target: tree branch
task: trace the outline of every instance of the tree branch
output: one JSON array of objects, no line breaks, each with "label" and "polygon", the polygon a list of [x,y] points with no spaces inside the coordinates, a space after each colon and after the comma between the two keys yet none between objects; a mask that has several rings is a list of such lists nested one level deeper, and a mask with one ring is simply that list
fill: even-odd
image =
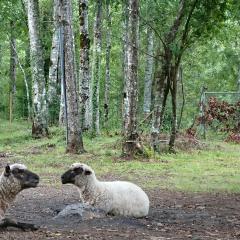
[{"label": "tree branch", "polygon": [[167,45],[168,45],[173,42],[173,41],[176,37],[178,30],[181,24],[182,20],[184,16],[185,0],[181,0],[180,3],[180,4],[177,16],[173,24],[170,29],[170,30],[166,35],[165,37]]},{"label": "tree branch", "polygon": [[182,37],[181,39],[180,52],[179,56],[177,61],[179,62],[180,60],[178,59],[182,57],[181,56],[183,52],[185,46],[189,31],[190,26],[190,22],[193,12],[194,11],[199,0],[195,0],[189,12],[185,25]]},{"label": "tree branch", "polygon": [[157,30],[157,29],[152,26],[149,21],[145,20],[142,16],[139,15],[141,14],[138,15],[140,19],[144,21],[154,32],[160,40],[162,43],[164,47],[165,48],[166,48],[166,44]]}]

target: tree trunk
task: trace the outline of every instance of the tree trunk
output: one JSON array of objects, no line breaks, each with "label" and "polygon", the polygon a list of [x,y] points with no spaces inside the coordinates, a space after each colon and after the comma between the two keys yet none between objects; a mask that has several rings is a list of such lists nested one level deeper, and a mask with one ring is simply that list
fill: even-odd
[{"label": "tree trunk", "polygon": [[92,112],[91,114],[90,90],[90,64],[89,60],[90,42],[89,36],[88,21],[88,0],[79,0],[79,10],[80,32],[80,85],[80,100],[81,108],[80,106],[81,112],[81,125],[83,130],[89,130],[92,124],[91,121]]},{"label": "tree trunk", "polygon": [[54,0],[53,5],[53,24],[54,22],[52,41],[51,54],[50,58],[49,75],[48,95],[48,101],[49,105],[52,105],[54,100],[56,100],[57,96],[57,88],[58,72],[59,52],[59,4],[59,0]]},{"label": "tree trunk", "polygon": [[101,56],[101,32],[102,12],[102,0],[97,0],[96,3],[96,15],[94,27],[94,35],[93,56],[93,64],[92,75],[93,83],[92,104],[92,112],[93,110],[92,117],[92,135],[95,136],[99,134],[100,134],[99,117],[99,94],[100,76]]},{"label": "tree trunk", "polygon": [[127,52],[128,60],[127,77],[125,85],[124,100],[124,116],[123,120],[124,140],[122,148],[123,156],[130,157],[134,156],[134,155],[139,149],[139,138],[137,130],[137,114],[138,92],[137,74],[138,64],[138,40],[139,34],[138,36],[139,28],[139,4],[138,0],[129,0],[129,18],[128,41],[129,43]]},{"label": "tree trunk", "polygon": [[47,108],[45,79],[44,72],[44,63],[42,45],[40,39],[39,15],[39,11],[38,0],[28,0],[27,4],[28,12],[28,20],[29,34],[30,44],[31,66],[33,82],[33,116],[32,135],[34,138],[38,138],[48,136],[48,126],[47,117],[48,113]]},{"label": "tree trunk", "polygon": [[64,35],[64,47],[63,45],[64,53],[64,61],[65,69],[64,67],[66,86],[66,93],[67,111],[68,133],[67,146],[66,152],[75,153],[83,153],[84,151],[82,138],[82,134],[80,126],[79,103],[79,99],[77,93],[77,85],[75,67],[75,62],[73,36],[72,10],[71,1],[65,0],[61,0],[62,8],[62,22],[64,25],[63,29]]},{"label": "tree trunk", "polygon": [[[32,89],[31,83],[32,83],[31,79],[31,75],[30,71],[28,71],[29,68],[30,70],[30,44],[28,41],[28,45],[25,50],[25,54],[24,67],[20,68],[22,69],[26,69],[27,71],[21,70],[25,72],[24,82],[25,84],[27,98],[28,114],[28,121],[32,121],[32,106],[31,108],[32,102],[32,95],[30,90]],[[18,59],[19,61],[19,58]]]},{"label": "tree trunk", "polygon": [[172,76],[171,77],[171,84],[170,89],[172,100],[172,120],[171,133],[169,143],[169,151],[171,152],[175,152],[174,149],[175,142],[177,130],[177,80],[178,66],[174,66],[173,68],[172,66],[171,72]]},{"label": "tree trunk", "polygon": [[[128,44],[128,36],[129,18],[129,12],[128,8],[129,4],[128,0],[123,0],[122,14],[123,22],[123,30],[122,37],[123,49],[123,53],[122,58],[123,56],[122,63],[122,70],[123,80],[122,91],[124,91],[120,94],[122,94],[122,116],[123,120],[125,116],[124,107],[125,106],[127,106],[127,102],[125,97],[124,97],[126,92],[127,86],[126,87],[127,79],[127,70],[128,58],[127,54]],[[124,133],[124,128],[123,131]]]},{"label": "tree trunk", "polygon": [[110,81],[110,62],[111,44],[111,15],[110,0],[106,0],[106,18],[107,22],[106,37],[106,65],[105,82],[104,101],[104,125],[107,129],[108,126],[109,114],[109,99]]},{"label": "tree trunk", "polygon": [[145,115],[149,114],[151,109],[151,99],[152,87],[153,69],[154,60],[153,55],[153,30],[149,27],[148,26],[147,33],[147,50],[146,63],[145,70],[144,89],[144,103],[143,110]]},{"label": "tree trunk", "polygon": [[183,81],[183,71],[182,67],[179,67],[178,77],[177,81],[178,81],[180,86],[181,86],[182,102],[180,113],[180,114],[177,127],[177,132],[180,129],[182,120],[183,113],[185,104],[185,95]]},{"label": "tree trunk", "polygon": [[[159,151],[159,145],[160,141],[159,137],[161,129],[163,117],[165,109],[166,102],[170,87],[175,74],[172,70],[178,68],[174,65],[177,64],[179,65],[179,62],[176,63],[172,60],[176,60],[172,51],[172,45],[177,35],[179,28],[182,23],[184,15],[185,0],[180,0],[179,7],[177,15],[170,29],[167,33],[164,38],[164,49],[162,54],[163,56],[161,60],[161,66],[160,70],[156,73],[156,86],[155,93],[154,108],[152,120],[151,142],[152,148],[153,146],[154,151]],[[175,131],[172,124],[172,129],[175,133],[176,129],[175,125]],[[173,142],[176,138],[171,138]],[[175,117],[172,118],[175,119]],[[175,124],[176,120],[174,123]]]},{"label": "tree trunk", "polygon": [[168,72],[167,63],[163,64],[160,69],[156,71],[155,78],[155,84],[156,82],[155,92],[154,97],[155,95],[153,112],[152,119],[152,123],[151,140],[151,144],[154,151],[159,151],[159,137],[162,120],[162,117],[165,109],[164,104],[165,106],[164,101],[166,104],[167,92],[167,80],[168,82],[167,74]]},{"label": "tree trunk", "polygon": [[25,87],[26,93],[27,104],[28,114],[28,121],[32,120],[31,119],[31,112],[30,99],[29,86],[27,76],[25,71],[21,63],[17,52],[16,45],[15,46],[12,42],[12,47],[16,55],[16,64],[17,62],[22,72],[24,80]]},{"label": "tree trunk", "polygon": [[64,89],[63,84],[64,84],[61,80],[61,89],[60,98],[60,102],[59,117],[59,126],[62,126],[63,127],[65,123],[65,109],[64,94]]},{"label": "tree trunk", "polygon": [[13,33],[14,31],[14,24],[11,20],[10,25],[10,32],[11,30],[10,39],[10,60],[9,79],[10,79],[9,86],[9,119],[10,123],[12,122],[13,118],[15,104],[16,86],[16,69],[17,59],[15,50],[16,48],[16,38],[15,38]]}]

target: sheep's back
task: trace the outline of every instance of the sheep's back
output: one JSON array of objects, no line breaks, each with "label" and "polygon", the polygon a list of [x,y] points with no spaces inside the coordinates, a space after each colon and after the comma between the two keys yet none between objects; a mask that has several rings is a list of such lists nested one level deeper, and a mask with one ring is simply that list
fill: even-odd
[{"label": "sheep's back", "polygon": [[120,181],[115,181],[113,182],[102,182],[107,193],[109,198],[113,200],[111,200],[112,205],[111,212],[118,215],[118,214],[127,216],[131,216],[140,217],[145,216],[148,214],[149,206],[149,200],[147,194],[138,186],[130,182]]}]

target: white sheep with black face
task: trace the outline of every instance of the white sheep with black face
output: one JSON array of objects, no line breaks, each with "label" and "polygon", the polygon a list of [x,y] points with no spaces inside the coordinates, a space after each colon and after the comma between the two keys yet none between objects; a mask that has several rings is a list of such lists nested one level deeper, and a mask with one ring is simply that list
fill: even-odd
[{"label": "white sheep with black face", "polygon": [[70,169],[63,174],[61,178],[63,184],[70,183],[76,185],[79,189],[81,197],[85,204],[89,204],[97,208],[101,209],[110,214],[117,215],[131,216],[138,217],[143,217],[147,215],[149,210],[149,199],[147,195],[141,188],[134,184],[129,182],[122,181],[104,182],[97,180],[94,171],[88,165],[80,163],[76,163],[71,165]]},{"label": "white sheep with black face", "polygon": [[39,182],[39,176],[36,174],[28,170],[26,166],[22,164],[11,164],[13,165],[8,165],[6,166],[4,171],[0,177],[0,220],[2,220],[6,211],[14,200],[17,194],[24,189],[31,188],[33,188],[37,186]]}]

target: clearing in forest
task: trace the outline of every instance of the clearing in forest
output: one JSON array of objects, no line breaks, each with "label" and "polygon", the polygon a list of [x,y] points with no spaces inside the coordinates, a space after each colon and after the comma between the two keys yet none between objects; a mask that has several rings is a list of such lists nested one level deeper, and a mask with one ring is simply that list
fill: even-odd
[{"label": "clearing in forest", "polygon": [[[23,232],[18,230],[10,231],[1,231],[0,235],[1,239],[119,239],[238,239],[240,223],[240,177],[238,170],[240,166],[239,155],[240,146],[227,143],[207,143],[208,147],[202,150],[190,149],[186,153],[179,150],[177,154],[163,154],[154,158],[146,159],[141,158],[130,161],[123,161],[119,158],[121,150],[118,136],[111,137],[107,136],[102,136],[93,140],[85,138],[87,153],[83,155],[73,155],[65,154],[64,143],[60,129],[56,128],[51,129],[52,135],[51,139],[32,140],[29,134],[29,127],[26,123],[12,124],[5,123],[0,126],[1,133],[0,142],[0,161],[2,169],[6,163],[22,162],[41,176],[41,185],[37,188],[24,191],[19,195],[7,214],[9,217],[13,217],[19,220],[34,223],[42,227],[36,232]],[[72,185],[62,186],[60,180],[60,176],[72,162],[84,162],[92,166],[101,180],[129,180],[141,186],[148,193],[151,203],[150,212],[148,217],[140,219],[110,216],[105,218],[82,221],[74,217],[68,221],[54,221],[53,217],[66,206],[79,201],[77,189]]]}]

